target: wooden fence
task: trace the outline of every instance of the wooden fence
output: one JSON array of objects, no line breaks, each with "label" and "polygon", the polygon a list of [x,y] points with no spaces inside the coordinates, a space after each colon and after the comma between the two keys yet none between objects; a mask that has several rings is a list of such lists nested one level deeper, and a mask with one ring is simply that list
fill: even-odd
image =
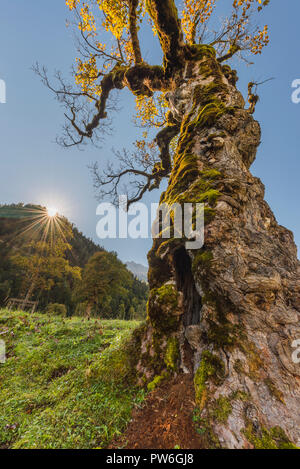
[{"label": "wooden fence", "polygon": [[34,313],[37,307],[38,303],[37,301],[31,301],[23,299],[11,298],[9,298],[7,302],[7,309],[9,310],[16,309],[14,308],[18,309],[18,308],[22,310],[29,309],[31,313]]}]

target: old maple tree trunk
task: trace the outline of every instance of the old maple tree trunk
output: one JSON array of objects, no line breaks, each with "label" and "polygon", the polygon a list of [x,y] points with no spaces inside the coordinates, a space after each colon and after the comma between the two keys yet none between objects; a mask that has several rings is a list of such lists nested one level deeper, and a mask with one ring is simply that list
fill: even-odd
[{"label": "old maple tree trunk", "polygon": [[198,421],[209,447],[242,448],[282,448],[300,444],[300,365],[293,364],[291,343],[300,337],[300,267],[292,233],[278,224],[264,197],[264,186],[258,178],[252,176],[249,169],[255,158],[261,136],[260,127],[246,108],[242,95],[236,89],[236,74],[227,66],[221,67],[216,60],[213,51],[207,46],[198,61],[188,62],[180,83],[169,95],[173,119],[181,122],[180,138],[167,191],[162,196],[162,202],[205,202],[205,246],[200,250],[186,250],[184,240],[155,240],[149,256],[149,269],[150,294],[147,326],[143,332],[138,372],[141,382],[148,382],[150,389],[173,373],[186,372],[194,374]]}]

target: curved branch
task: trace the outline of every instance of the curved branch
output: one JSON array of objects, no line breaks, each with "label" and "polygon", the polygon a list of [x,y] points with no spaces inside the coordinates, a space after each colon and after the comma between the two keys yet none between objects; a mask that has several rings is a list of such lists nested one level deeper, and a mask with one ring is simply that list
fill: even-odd
[{"label": "curved branch", "polygon": [[217,59],[219,63],[221,63],[232,58],[237,52],[241,50],[241,48],[240,47],[236,45],[231,45],[233,46],[230,46],[229,52],[223,56]]},{"label": "curved branch", "polygon": [[71,110],[73,118],[68,118],[74,128],[77,132],[82,138],[78,143],[82,143],[83,137],[92,138],[93,136],[93,132],[99,125],[101,119],[105,119],[107,116],[106,107],[107,101],[109,97],[110,92],[114,89],[123,89],[125,85],[124,85],[123,81],[126,67],[117,65],[114,69],[103,78],[100,85],[101,89],[101,95],[99,100],[95,104],[97,111],[89,123],[85,125],[85,130],[81,130],[76,123],[76,116],[72,109]]},{"label": "curved branch", "polygon": [[[94,96],[88,92],[84,91],[74,91],[71,86],[65,84],[59,72],[56,72],[56,78],[60,85],[58,90],[52,86],[47,75],[47,70],[43,67],[41,70],[37,64],[33,69],[38,74],[42,81],[56,96],[59,102],[63,104],[68,111],[65,115],[68,123],[63,129],[68,140],[62,139],[58,140],[65,147],[73,146],[82,144],[85,139],[93,139],[95,133],[100,125],[100,121],[107,119],[107,104],[111,91],[115,89],[121,90],[126,86],[136,95],[151,96],[155,91],[159,91],[167,89],[170,81],[165,78],[163,67],[157,66],[153,66],[143,63],[130,67],[118,63],[110,72],[103,76],[99,85],[101,92],[100,97]],[[88,100],[94,102],[94,112],[86,111]],[[83,102],[80,102],[81,98],[85,98]],[[103,124],[102,130],[107,125]],[[72,129],[76,136],[72,135]],[[83,120],[82,113],[85,113]]]},{"label": "curved branch", "polygon": [[163,169],[168,175],[171,170],[172,165],[171,164],[171,160],[169,148],[170,143],[174,137],[179,133],[180,127],[179,125],[172,125],[166,127],[159,132],[156,137],[155,140],[160,150],[160,157]]},{"label": "curved branch", "polygon": [[105,109],[109,94],[114,89],[123,89],[126,84],[134,94],[139,95],[151,96],[154,91],[163,89],[166,85],[163,71],[161,67],[150,66],[146,64],[140,64],[130,68],[118,65],[108,74],[102,79],[100,87],[102,91],[100,99],[96,106],[99,110],[94,116],[92,120],[86,127],[86,132],[88,137],[91,137],[94,129],[98,126],[101,119],[105,119],[107,116]]}]

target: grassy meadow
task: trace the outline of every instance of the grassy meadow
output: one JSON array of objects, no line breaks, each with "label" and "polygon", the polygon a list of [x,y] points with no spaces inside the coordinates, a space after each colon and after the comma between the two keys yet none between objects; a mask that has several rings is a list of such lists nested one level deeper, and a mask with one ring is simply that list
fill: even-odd
[{"label": "grassy meadow", "polygon": [[6,363],[0,365],[0,448],[105,448],[112,438],[120,434],[129,420],[133,406],[141,404],[144,398],[144,391],[134,388],[131,374],[130,357],[126,347],[132,332],[140,323],[132,321],[84,319],[79,317],[67,318],[20,312],[11,312],[0,310],[0,339],[5,341],[7,354]]}]

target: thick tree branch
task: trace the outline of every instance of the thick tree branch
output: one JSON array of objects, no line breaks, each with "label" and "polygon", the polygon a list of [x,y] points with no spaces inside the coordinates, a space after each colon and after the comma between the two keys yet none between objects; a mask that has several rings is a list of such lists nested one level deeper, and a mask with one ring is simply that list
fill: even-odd
[{"label": "thick tree branch", "polygon": [[90,138],[93,136],[93,132],[99,125],[100,120],[107,118],[106,105],[110,92],[114,89],[123,89],[126,85],[136,95],[152,96],[153,92],[163,90],[166,85],[162,68],[160,67],[150,66],[146,64],[141,64],[130,68],[118,65],[101,80],[101,94],[100,98],[96,103],[97,112],[89,123],[85,126],[85,130],[81,131],[75,123],[75,119],[69,119],[73,126],[80,136]]},{"label": "thick tree branch", "polygon": [[170,73],[172,69],[182,66],[184,59],[184,45],[183,34],[180,20],[179,19],[177,9],[174,0],[147,0],[147,9],[152,20],[156,28],[164,55],[165,68],[167,73]]},{"label": "thick tree branch", "polygon": [[134,95],[139,96],[152,96],[155,91],[163,91],[167,90],[169,85],[169,81],[165,77],[164,71],[162,67],[158,66],[151,66],[145,63],[143,63],[128,69],[125,74],[124,78],[127,86],[132,91]]},{"label": "thick tree branch", "polygon": [[[88,91],[74,90],[70,85],[66,85],[63,80],[60,73],[56,71],[56,78],[59,83],[59,88],[55,88],[50,82],[45,68],[40,69],[38,65],[34,66],[34,71],[38,74],[42,81],[56,96],[59,102],[63,104],[67,111],[66,115],[67,123],[64,127],[65,138],[58,140],[62,145],[66,147],[83,144],[85,139],[93,139],[98,129],[103,133],[103,128],[109,124],[99,124],[107,118],[107,104],[111,91],[115,89],[120,90],[127,86],[136,96],[152,96],[155,91],[166,91],[170,85],[169,81],[165,77],[163,67],[157,66],[153,66],[143,63],[130,67],[117,63],[113,69],[104,76],[99,75],[100,82],[98,86],[101,90],[100,98]],[[94,102],[93,110],[88,108],[89,102]]]},{"label": "thick tree branch", "polygon": [[136,65],[142,62],[142,57],[139,40],[138,38],[137,21],[137,13],[136,11],[138,6],[139,0],[129,0],[129,27],[131,38],[134,55]]},{"label": "thick tree branch", "polygon": [[87,136],[91,137],[94,129],[97,128],[101,119],[105,119],[107,117],[106,106],[107,101],[109,97],[110,92],[114,89],[123,89],[124,85],[123,80],[126,67],[120,66],[117,65],[113,70],[102,79],[101,84],[101,88],[102,92],[99,100],[96,105],[98,112],[94,116],[92,120],[86,127]]}]

